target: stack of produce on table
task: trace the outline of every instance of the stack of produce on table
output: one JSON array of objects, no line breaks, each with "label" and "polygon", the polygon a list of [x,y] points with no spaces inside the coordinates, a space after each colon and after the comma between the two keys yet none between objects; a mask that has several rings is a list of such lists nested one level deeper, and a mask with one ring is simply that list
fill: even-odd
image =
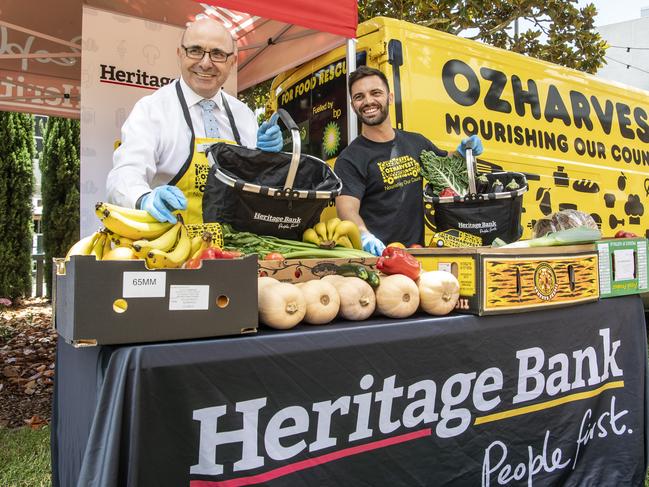
[{"label": "stack of produce on table", "polygon": [[491,246],[506,248],[527,248],[551,246],[574,245],[592,243],[602,238],[602,234],[594,220],[590,215],[576,210],[569,209],[557,212],[537,221],[533,228],[533,238],[529,240],[521,240],[507,244],[499,239],[495,239]]},{"label": "stack of produce on table", "polygon": [[522,248],[545,247],[551,246],[574,245],[592,243],[601,239],[601,233],[599,229],[594,229],[586,227],[575,227],[564,230],[560,230],[555,232],[551,232],[541,237],[534,238],[529,240],[521,240],[508,244],[498,239],[494,240],[491,246],[503,248]]},{"label": "stack of produce on table", "polygon": [[227,225],[205,224],[216,228],[218,232],[206,232],[191,238],[179,213],[177,223],[158,222],[146,211],[121,207],[100,201],[96,206],[96,214],[105,227],[75,243],[67,253],[66,260],[75,255],[91,255],[100,260],[123,260],[142,259],[150,269],[182,267],[192,269],[199,268],[203,259],[229,259],[255,254],[262,258],[276,259],[305,258],[347,259],[373,257],[360,249],[360,234],[357,226],[351,222],[334,219],[316,226],[321,231],[322,225],[325,229],[323,234],[328,241],[322,245],[305,241],[296,241],[244,232],[237,232]]},{"label": "stack of produce on table", "polygon": [[[558,211],[536,221],[533,228],[532,233],[533,238],[541,237],[558,231],[581,227],[595,230],[599,227],[591,215],[574,209],[567,209]],[[637,238],[638,234],[624,230],[618,230],[613,237],[616,238]]]},{"label": "stack of produce on table", "polygon": [[459,297],[459,282],[452,274],[444,271],[421,272],[420,263],[405,250],[394,247],[387,247],[377,262],[378,274],[358,264],[347,264],[339,266],[336,274],[298,284],[284,283],[270,277],[258,277],[258,301],[260,322],[268,326],[279,329],[289,329],[302,322],[309,324],[327,324],[337,317],[351,321],[361,321],[369,318],[376,313],[389,318],[407,318],[419,310],[432,315],[444,315],[453,310]]},{"label": "stack of produce on table", "polygon": [[[65,256],[68,261],[72,255],[92,255],[98,260],[127,260],[140,259],[145,260],[148,268],[178,268],[185,264],[189,259],[201,257],[210,248],[218,248],[219,242],[214,241],[212,232],[205,232],[200,236],[191,237],[179,214],[177,223],[158,222],[147,211],[125,208],[107,203],[101,202],[96,204],[96,214],[105,227],[75,243]],[[223,258],[235,256],[220,255]]]},{"label": "stack of produce on table", "polygon": [[573,228],[585,227],[596,231],[598,227],[592,216],[581,211],[570,209],[558,211],[536,221],[532,230],[532,238],[542,237],[550,233]]}]

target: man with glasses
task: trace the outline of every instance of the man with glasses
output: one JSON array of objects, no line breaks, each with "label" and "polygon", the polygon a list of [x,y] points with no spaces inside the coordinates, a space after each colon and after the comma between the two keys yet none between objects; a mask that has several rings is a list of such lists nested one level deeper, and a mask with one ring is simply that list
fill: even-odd
[{"label": "man with glasses", "polygon": [[180,79],[139,100],[122,127],[121,144],[114,153],[113,166],[107,178],[108,201],[122,206],[145,209],[159,221],[176,222],[173,212],[180,210],[185,222],[199,227],[202,222],[202,196],[209,168],[204,148],[217,141],[232,143],[271,152],[280,152],[283,143],[279,126],[265,122],[258,128],[254,113],[242,102],[226,93],[222,88],[236,62],[237,55],[236,44],[230,33],[218,22],[209,18],[202,18],[188,25],[177,51],[181,75]]}]

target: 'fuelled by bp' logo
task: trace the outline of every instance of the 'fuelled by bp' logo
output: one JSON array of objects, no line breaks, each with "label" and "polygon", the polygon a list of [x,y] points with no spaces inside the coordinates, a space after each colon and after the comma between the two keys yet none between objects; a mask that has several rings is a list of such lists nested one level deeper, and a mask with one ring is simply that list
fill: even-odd
[{"label": "'fuelled by bp' logo", "polygon": [[541,262],[537,267],[534,274],[534,286],[537,296],[544,301],[549,301],[553,299],[557,293],[558,285],[556,275],[551,265],[545,262]]}]

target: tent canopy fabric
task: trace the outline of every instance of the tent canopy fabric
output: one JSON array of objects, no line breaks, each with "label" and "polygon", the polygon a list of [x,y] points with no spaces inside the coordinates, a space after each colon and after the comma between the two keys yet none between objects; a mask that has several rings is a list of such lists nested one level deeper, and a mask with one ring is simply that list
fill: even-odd
[{"label": "tent canopy fabric", "polygon": [[84,5],[103,10],[182,27],[199,16],[210,16],[219,20],[231,31],[238,44],[237,90],[241,91],[343,44],[346,38],[355,38],[357,22],[357,0],[338,0],[331,2],[316,0],[211,0],[65,0],[45,3],[41,0],[22,0],[18,2],[5,2],[0,19],[0,110],[29,112],[79,118],[82,44],[81,34],[82,10]]}]

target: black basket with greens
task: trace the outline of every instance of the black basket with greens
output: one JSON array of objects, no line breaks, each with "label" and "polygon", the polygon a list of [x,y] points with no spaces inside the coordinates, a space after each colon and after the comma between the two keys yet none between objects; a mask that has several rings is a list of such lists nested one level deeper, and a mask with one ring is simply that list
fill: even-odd
[{"label": "black basket with greens", "polygon": [[421,151],[421,172],[427,182],[424,192],[424,200],[433,204],[435,224],[438,232],[451,229],[457,229],[481,237],[484,245],[490,245],[496,237],[508,243],[520,239],[523,230],[520,224],[522,209],[522,196],[528,189],[527,181],[524,174],[515,172],[476,173],[471,149],[466,152],[466,161],[459,157],[439,157],[431,151]]}]

